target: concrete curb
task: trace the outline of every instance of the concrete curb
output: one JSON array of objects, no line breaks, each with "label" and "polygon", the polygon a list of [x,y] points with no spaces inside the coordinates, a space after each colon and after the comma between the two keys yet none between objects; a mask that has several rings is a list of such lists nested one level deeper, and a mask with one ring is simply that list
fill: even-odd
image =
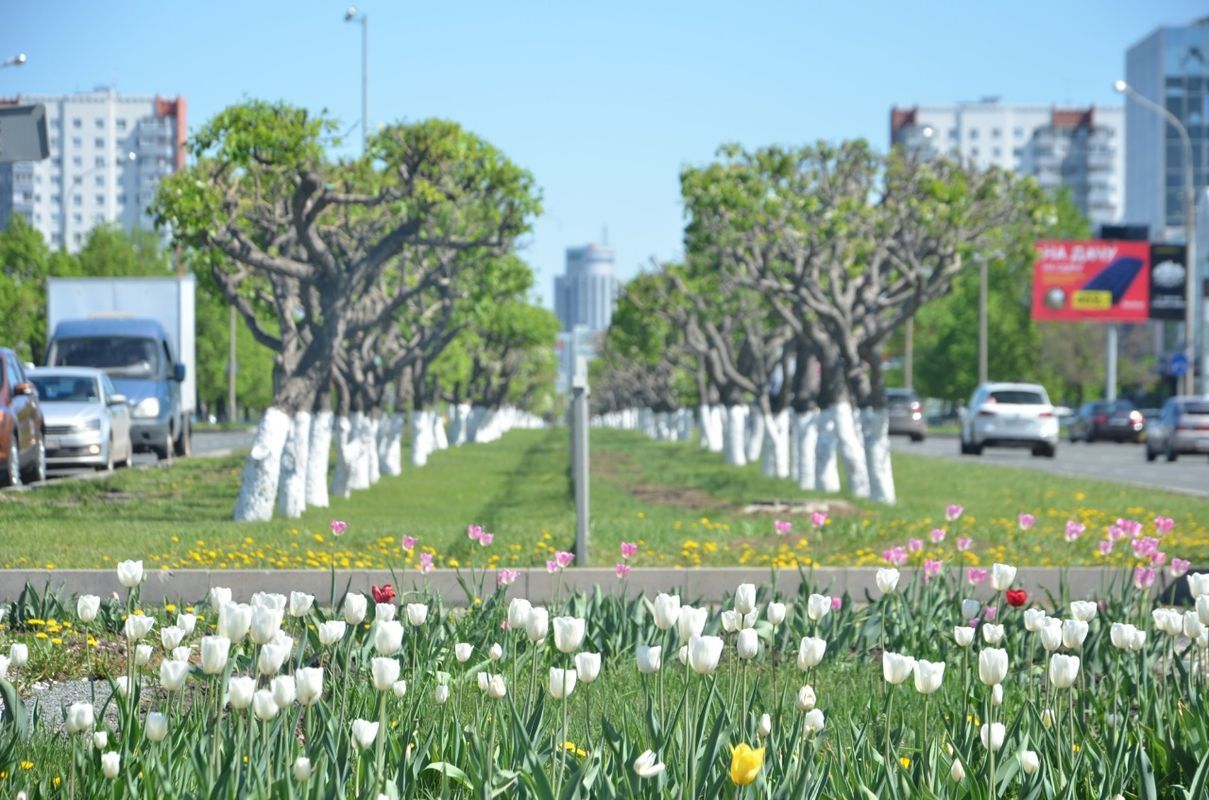
[{"label": "concrete curb", "polygon": [[[781,597],[796,597],[804,578],[813,590],[832,595],[850,594],[856,601],[878,597],[874,568],[817,568],[810,570],[718,567],[685,569],[635,568],[624,584],[627,593],[640,592],[651,597],[661,591],[678,592],[683,598],[716,602],[730,595],[739,583],[773,586]],[[144,602],[158,604],[167,600],[191,602],[203,599],[212,586],[231,587],[234,597],[245,601],[256,591],[285,593],[296,590],[313,594],[325,603],[333,590],[333,574],[322,570],[150,570],[140,592]],[[1071,598],[1096,598],[1131,581],[1131,570],[1084,567],[1064,569],[1021,567],[1014,585],[1041,603],[1064,594]],[[45,587],[67,594],[125,595],[114,570],[63,570],[0,570],[0,601],[14,601],[28,583],[40,592]],[[435,591],[450,605],[464,604],[466,596],[456,571],[440,569],[423,576],[413,570],[392,575],[389,570],[340,570],[334,575],[334,591],[337,598],[347,589],[367,593],[372,584],[395,583],[399,591]],[[535,602],[550,602],[558,590],[592,592],[597,586],[605,593],[618,592],[623,585],[609,568],[572,568],[553,576],[541,568],[523,568],[508,594],[513,597],[525,597]],[[462,573],[461,578],[475,590],[481,581],[485,594],[494,590],[496,571]],[[961,596],[990,597],[991,591],[986,583],[977,588],[961,592]],[[917,568],[903,568],[900,585],[912,581]],[[960,580],[962,576],[953,570],[950,575]]]}]

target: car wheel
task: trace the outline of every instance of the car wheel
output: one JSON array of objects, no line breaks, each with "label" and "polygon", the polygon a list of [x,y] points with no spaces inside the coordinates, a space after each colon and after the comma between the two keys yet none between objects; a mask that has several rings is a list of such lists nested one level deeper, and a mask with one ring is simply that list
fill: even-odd
[{"label": "car wheel", "polygon": [[95,468],[101,472],[111,472],[115,470],[114,451],[114,443],[112,439],[108,443],[106,450],[106,463],[99,465]]},{"label": "car wheel", "polygon": [[1178,457],[1177,453],[1173,448],[1170,440],[1167,444],[1165,453],[1165,457],[1166,461],[1171,462],[1175,462]]},{"label": "car wheel", "polygon": [[914,433],[910,435],[910,440],[914,443],[919,443],[924,441],[924,436],[918,433]]},{"label": "car wheel", "polygon": [[176,456],[187,457],[191,456],[191,427],[188,422],[182,424],[181,432],[174,444],[174,451]]},{"label": "car wheel", "polygon": [[173,441],[169,432],[165,432],[162,443],[152,448],[156,455],[158,461],[171,461],[174,450]]},{"label": "car wheel", "polygon": [[14,432],[10,439],[10,446],[6,464],[6,468],[3,475],[3,481],[6,486],[19,486],[21,483],[21,475],[19,455],[19,445]]},{"label": "car wheel", "polygon": [[1033,449],[1033,455],[1035,456],[1053,459],[1056,454],[1056,446],[1047,444],[1041,444]]},{"label": "car wheel", "polygon": [[40,435],[36,450],[35,461],[31,468],[22,476],[25,481],[30,482],[42,482],[46,480],[47,469],[46,464],[46,453],[44,440]]},{"label": "car wheel", "polygon": [[133,466],[133,442],[128,438],[125,458],[121,463],[121,467],[129,469]]},{"label": "car wheel", "polygon": [[1153,462],[1157,459],[1157,454],[1151,450],[1150,446],[1146,444],[1145,451],[1146,462]]}]

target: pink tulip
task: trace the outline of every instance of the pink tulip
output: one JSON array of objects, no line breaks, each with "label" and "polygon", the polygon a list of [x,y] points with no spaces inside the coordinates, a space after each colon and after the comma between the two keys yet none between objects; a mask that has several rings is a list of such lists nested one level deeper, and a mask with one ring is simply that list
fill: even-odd
[{"label": "pink tulip", "polygon": [[831,596],[831,606],[833,611],[839,611],[842,606],[842,596]]},{"label": "pink tulip", "polygon": [[1155,518],[1154,523],[1155,529],[1160,535],[1164,535],[1170,532],[1174,525],[1174,519],[1167,517],[1160,516]]},{"label": "pink tulip", "polygon": [[905,549],[901,546],[897,546],[883,551],[883,559],[886,563],[894,565],[901,565],[907,563],[908,557]]},{"label": "pink tulip", "polygon": [[940,574],[943,567],[943,561],[927,559],[924,563],[924,569],[925,581],[928,581],[932,578],[936,577]]},{"label": "pink tulip", "polygon": [[1136,589],[1146,589],[1152,586],[1156,577],[1156,570],[1146,567],[1139,566],[1135,569],[1133,578]]},{"label": "pink tulip", "polygon": [[407,535],[402,538],[402,547],[405,551],[410,552],[414,549],[417,543],[416,537],[409,535]]},{"label": "pink tulip", "polygon": [[433,569],[433,555],[430,553],[421,553],[419,557],[419,567],[418,567],[422,574],[426,574]]},{"label": "pink tulip", "polygon": [[510,585],[519,578],[519,570],[508,568],[501,568],[497,573],[497,585],[506,586]]},{"label": "pink tulip", "polygon": [[967,581],[972,585],[976,585],[982,582],[986,579],[988,574],[986,569],[972,567],[967,569]]},{"label": "pink tulip", "polygon": [[556,559],[546,560],[546,568],[548,573],[553,574],[559,572],[561,568]]},{"label": "pink tulip", "polygon": [[1021,531],[1029,530],[1034,524],[1036,520],[1034,515],[1027,513],[1022,513],[1018,515],[1018,525]]},{"label": "pink tulip", "polygon": [[907,546],[910,552],[917,552],[921,550],[924,544],[921,539],[912,538],[907,541]]},{"label": "pink tulip", "polygon": [[559,551],[555,553],[555,559],[561,568],[565,568],[570,566],[574,563],[575,559],[574,553],[566,551]]},{"label": "pink tulip", "polygon": [[955,521],[961,517],[964,509],[961,505],[955,504],[950,504],[946,506],[945,515],[947,520],[951,522]]},{"label": "pink tulip", "polygon": [[956,541],[956,549],[963,552],[969,550],[972,545],[972,538],[966,537],[959,537]]},{"label": "pink tulip", "polygon": [[983,618],[988,622],[992,622],[996,619],[997,613],[997,608],[989,605],[984,607],[983,612]]},{"label": "pink tulip", "polygon": [[1085,525],[1072,520],[1066,523],[1064,536],[1067,542],[1074,542],[1081,536],[1085,529]]},{"label": "pink tulip", "polygon": [[1167,555],[1161,551],[1156,551],[1151,558],[1151,562],[1152,566],[1163,566],[1167,560]]},{"label": "pink tulip", "polygon": [[1126,536],[1125,530],[1116,524],[1108,526],[1106,530],[1106,536],[1110,541],[1115,542],[1125,538]]},{"label": "pink tulip", "polygon": [[1099,546],[1099,554],[1105,556],[1111,554],[1113,547],[1113,541],[1110,539],[1100,541]]},{"label": "pink tulip", "polygon": [[816,528],[821,528],[826,524],[828,516],[825,512],[813,511],[810,518],[812,526]]},{"label": "pink tulip", "polygon": [[792,530],[792,522],[778,519],[774,521],[774,528],[776,533],[780,535],[788,533]]},{"label": "pink tulip", "polygon": [[486,547],[492,544],[494,536],[494,534],[487,532],[482,532],[478,540],[481,547]]},{"label": "pink tulip", "polygon": [[1132,520],[1121,518],[1116,521],[1116,524],[1125,534],[1136,538],[1140,536],[1143,530],[1143,525],[1139,522]]},{"label": "pink tulip", "polygon": [[938,543],[943,542],[947,534],[945,529],[938,528],[932,530],[930,533],[931,542]]},{"label": "pink tulip", "polygon": [[467,526],[467,535],[470,540],[479,540],[483,533],[483,527],[472,524]]},{"label": "pink tulip", "polygon": [[634,542],[626,542],[622,541],[620,545],[620,551],[621,557],[628,560],[636,555],[638,548],[638,544]]},{"label": "pink tulip", "polygon": [[339,537],[345,532],[348,526],[346,522],[333,519],[330,523],[330,530],[333,535]]},{"label": "pink tulip", "polygon": [[626,578],[630,575],[632,568],[629,564],[622,562],[618,562],[615,566],[615,574],[618,579],[622,579]]},{"label": "pink tulip", "polygon": [[1181,577],[1187,573],[1191,566],[1190,561],[1184,560],[1177,557],[1173,557],[1170,562],[1169,571],[1170,576],[1174,579]]}]

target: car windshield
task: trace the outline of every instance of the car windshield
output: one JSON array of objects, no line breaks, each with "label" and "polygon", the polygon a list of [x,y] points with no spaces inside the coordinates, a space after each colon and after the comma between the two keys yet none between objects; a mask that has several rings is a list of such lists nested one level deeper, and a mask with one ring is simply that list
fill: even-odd
[{"label": "car windshield", "polygon": [[1019,405],[1046,405],[1047,402],[1040,393],[1027,390],[1014,390],[995,390],[990,393],[990,401],[995,403]]},{"label": "car windshield", "polygon": [[125,377],[150,377],[159,374],[159,361],[157,343],[154,339],[123,337],[98,337],[56,340],[54,347],[55,354],[53,366],[84,366],[105,369],[109,374]]},{"label": "car windshield", "polygon": [[1194,401],[1185,403],[1182,413],[1194,415],[1209,415],[1209,401],[1205,402]]},{"label": "car windshield", "polygon": [[100,402],[100,395],[96,380],[92,378],[67,376],[30,376],[37,389],[40,400],[47,402],[87,402],[96,403]]}]

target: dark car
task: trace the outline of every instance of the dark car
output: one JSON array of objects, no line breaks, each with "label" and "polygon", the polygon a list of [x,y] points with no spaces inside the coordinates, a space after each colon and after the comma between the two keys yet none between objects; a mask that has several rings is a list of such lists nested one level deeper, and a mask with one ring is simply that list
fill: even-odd
[{"label": "dark car", "polygon": [[1146,423],[1142,412],[1128,399],[1118,399],[1114,401],[1102,400],[1086,403],[1079,409],[1069,424],[1068,433],[1070,442],[1084,441],[1089,443],[1099,440],[1109,440],[1117,442],[1138,442],[1143,439]]},{"label": "dark car", "polygon": [[1178,396],[1168,399],[1161,409],[1159,418],[1152,426],[1146,437],[1146,457],[1148,461],[1153,461],[1162,453],[1167,461],[1175,461],[1180,454],[1196,454],[1209,455],[1209,396]]},{"label": "dark car", "polygon": [[28,379],[20,362],[12,350],[0,348],[0,485],[19,485],[24,481],[43,481],[46,476],[46,455],[43,434],[44,424],[35,386]]},{"label": "dark car", "polygon": [[918,396],[913,389],[886,389],[889,423],[888,427],[890,435],[907,435],[915,442],[921,442],[926,438],[927,424],[923,412],[923,408]]}]

